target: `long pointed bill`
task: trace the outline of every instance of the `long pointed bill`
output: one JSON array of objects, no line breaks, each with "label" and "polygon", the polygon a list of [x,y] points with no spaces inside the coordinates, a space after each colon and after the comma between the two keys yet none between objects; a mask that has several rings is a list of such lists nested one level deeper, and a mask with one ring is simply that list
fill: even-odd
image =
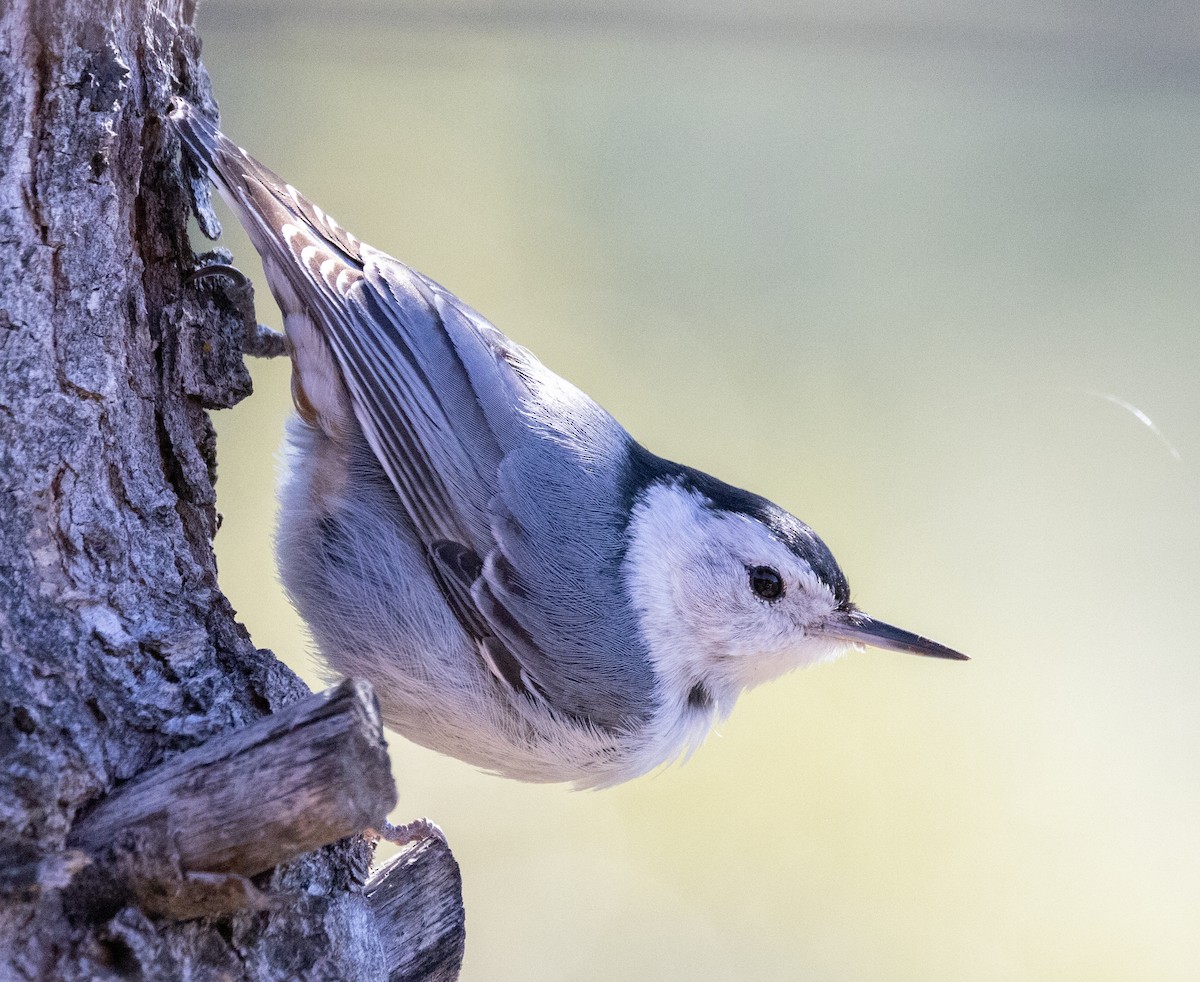
[{"label": "long pointed bill", "polygon": [[853,610],[848,613],[838,615],[838,620],[831,620],[820,633],[834,638],[873,647],[931,657],[956,660],[969,660],[968,656],[929,639],[874,619],[859,611]]}]

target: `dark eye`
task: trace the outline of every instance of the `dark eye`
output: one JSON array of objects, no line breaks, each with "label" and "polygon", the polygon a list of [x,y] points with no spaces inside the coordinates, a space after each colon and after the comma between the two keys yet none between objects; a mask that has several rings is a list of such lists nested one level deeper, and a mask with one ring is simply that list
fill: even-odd
[{"label": "dark eye", "polygon": [[784,594],[784,582],[778,571],[770,567],[764,566],[757,566],[749,569],[749,579],[751,588],[758,597],[768,601],[775,601]]}]

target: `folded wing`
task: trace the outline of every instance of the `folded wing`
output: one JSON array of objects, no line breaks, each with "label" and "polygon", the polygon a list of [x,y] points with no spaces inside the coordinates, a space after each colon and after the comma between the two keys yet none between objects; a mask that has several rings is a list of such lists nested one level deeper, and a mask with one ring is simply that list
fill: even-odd
[{"label": "folded wing", "polygon": [[192,156],[205,166],[252,236],[296,349],[305,346],[312,368],[296,353],[299,374],[316,379],[315,415],[335,424],[340,405],[335,384],[342,384],[353,414],[397,494],[397,499],[427,550],[430,566],[450,606],[498,680],[525,698],[603,729],[623,729],[645,721],[652,712],[653,675],[620,574],[628,504],[624,497],[631,440],[608,414],[440,286],[391,257],[361,243],[183,104],[171,115]]}]

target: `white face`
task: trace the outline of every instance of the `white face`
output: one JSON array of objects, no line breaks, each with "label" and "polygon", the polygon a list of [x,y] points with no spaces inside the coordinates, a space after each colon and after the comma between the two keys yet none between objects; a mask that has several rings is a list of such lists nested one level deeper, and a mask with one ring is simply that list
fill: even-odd
[{"label": "white face", "polygon": [[631,523],[631,542],[626,561],[626,580],[658,673],[670,691],[689,692],[696,683],[703,684],[726,713],[740,690],[776,677],[789,670],[834,658],[848,645],[818,633],[834,614],[838,601],[810,567],[752,517],[711,508],[698,493],[673,485],[652,488],[636,508]]}]

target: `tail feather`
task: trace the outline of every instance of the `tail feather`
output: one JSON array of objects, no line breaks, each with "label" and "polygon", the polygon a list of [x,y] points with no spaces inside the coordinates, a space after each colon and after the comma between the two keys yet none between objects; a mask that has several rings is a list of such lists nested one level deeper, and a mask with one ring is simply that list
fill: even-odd
[{"label": "tail feather", "polygon": [[303,258],[310,246],[361,278],[363,261],[361,241],[343,230],[319,208],[221,133],[215,124],[183,99],[174,99],[169,117],[189,156],[205,171],[247,232],[262,260],[269,286],[282,312],[293,366],[292,379],[293,400],[301,418],[341,444],[351,437],[351,411],[341,367],[330,348],[322,320],[313,315],[314,298],[312,261]]},{"label": "tail feather", "polygon": [[247,228],[260,252],[271,247],[269,241],[260,241],[255,229],[261,229],[267,239],[277,240],[285,224],[299,225],[324,241],[326,246],[339,253],[344,261],[361,268],[363,262],[362,243],[313,203],[223,134],[212,121],[184,99],[176,96],[172,102],[169,118],[189,154],[207,173],[223,197]]}]

